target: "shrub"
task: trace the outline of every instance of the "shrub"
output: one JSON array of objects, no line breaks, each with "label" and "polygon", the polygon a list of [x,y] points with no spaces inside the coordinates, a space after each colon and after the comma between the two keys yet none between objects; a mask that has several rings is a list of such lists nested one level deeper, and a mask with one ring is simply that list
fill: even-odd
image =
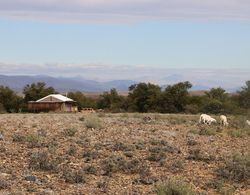
[{"label": "shrub", "polygon": [[166,155],[164,151],[160,150],[155,150],[157,151],[151,151],[148,157],[147,156],[147,160],[152,161],[153,161],[157,162],[162,161],[166,159]]},{"label": "shrub", "polygon": [[118,142],[114,144],[113,149],[115,151],[133,151],[135,149],[132,145],[128,145],[121,142]]},{"label": "shrub", "polygon": [[199,133],[201,135],[211,136],[212,135],[216,135],[216,130],[214,129],[209,128],[207,129],[201,129]]},{"label": "shrub", "polygon": [[228,131],[228,134],[233,137],[236,137],[241,138],[246,136],[250,136],[250,128],[245,128],[241,129],[235,129]]},{"label": "shrub", "polygon": [[201,161],[208,162],[215,159],[213,158],[215,157],[210,156],[208,153],[204,152],[203,152],[199,149],[194,149],[189,151],[189,156],[186,158],[190,160]]},{"label": "shrub", "polygon": [[85,166],[84,170],[86,174],[90,174],[95,175],[97,174],[97,170],[95,166],[91,165],[90,165],[86,167]]},{"label": "shrub", "polygon": [[190,185],[180,180],[176,180],[175,178],[171,179],[170,179],[163,183],[156,185],[156,191],[157,195],[194,195],[197,193],[195,193]]},{"label": "shrub", "polygon": [[69,128],[64,130],[64,134],[67,136],[73,137],[77,132],[77,129],[73,128]]},{"label": "shrub", "polygon": [[236,189],[235,188],[235,187],[229,184],[227,184],[223,181],[225,180],[213,180],[206,184],[208,185],[207,186],[210,188],[216,189],[217,192],[222,195],[233,195]]},{"label": "shrub", "polygon": [[250,157],[249,153],[248,155],[235,154],[230,158],[225,160],[224,164],[219,167],[217,171],[218,176],[219,176],[226,179],[235,181],[240,182],[242,182],[250,179]]},{"label": "shrub", "polygon": [[249,126],[247,126],[246,121],[248,118],[248,116],[245,116],[240,115],[236,116],[233,116],[231,117],[229,122],[231,127],[235,128],[236,129],[249,129]]},{"label": "shrub", "polygon": [[60,159],[51,159],[49,156],[48,152],[44,151],[39,151],[41,152],[36,152],[31,154],[29,162],[29,167],[32,169],[38,170],[51,171],[56,171],[60,162]]},{"label": "shrub", "polygon": [[0,179],[0,190],[3,189],[5,189],[9,187],[9,183],[3,179]]},{"label": "shrub", "polygon": [[169,168],[170,168],[172,172],[178,172],[184,170],[184,161],[182,160],[177,160],[173,163],[172,164]]},{"label": "shrub", "polygon": [[91,116],[86,117],[85,124],[87,128],[90,128],[99,129],[103,127],[102,121],[95,115],[91,115]]},{"label": "shrub", "polygon": [[77,150],[77,149],[76,145],[71,144],[69,148],[66,153],[67,153],[67,154],[72,156],[76,154]]},{"label": "shrub", "polygon": [[13,142],[25,142],[26,139],[25,136],[18,133],[14,133],[12,137]]},{"label": "shrub", "polygon": [[86,119],[84,117],[80,117],[79,120],[80,121],[84,121]]},{"label": "shrub", "polygon": [[32,148],[37,147],[39,147],[41,145],[39,136],[34,134],[31,134],[27,136],[26,139],[27,144],[28,142],[28,147]]},{"label": "shrub", "polygon": [[127,160],[122,156],[116,155],[112,155],[114,156],[110,156],[107,160],[106,158],[102,163],[102,168],[105,173],[103,174],[105,175],[109,175],[109,176],[113,173],[117,172],[121,172],[129,174],[139,173],[142,171],[143,167],[142,161],[138,159]]},{"label": "shrub", "polygon": [[63,177],[65,180],[65,182],[73,184],[76,183],[85,183],[85,178],[83,170],[77,170],[69,169],[65,169],[63,172]]},{"label": "shrub", "polygon": [[85,162],[89,162],[90,161],[98,158],[99,157],[99,153],[95,150],[87,150],[89,151],[85,151],[83,154],[83,158],[85,158]]},{"label": "shrub", "polygon": [[124,157],[122,156],[112,155],[114,156],[110,156],[107,160],[106,158],[102,163],[102,168],[104,172],[104,175],[109,175],[109,177],[112,173],[117,172],[123,168],[121,167],[124,167],[126,162]]}]

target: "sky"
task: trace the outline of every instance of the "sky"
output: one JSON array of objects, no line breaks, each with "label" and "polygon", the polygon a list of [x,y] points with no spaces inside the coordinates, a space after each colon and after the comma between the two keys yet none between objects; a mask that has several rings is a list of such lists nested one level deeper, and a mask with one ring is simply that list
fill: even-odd
[{"label": "sky", "polygon": [[[53,68],[68,70],[74,75],[81,75],[80,67],[107,67],[111,71],[110,67],[132,67],[133,70],[138,67],[148,67],[160,69],[186,69],[190,68],[197,69],[249,69],[250,65],[250,0],[132,0],[45,0],[41,1],[27,0],[0,0],[0,74],[26,74],[25,70],[32,70],[28,74],[39,74],[41,69],[48,72]],[[136,74],[132,70],[130,74]]]}]

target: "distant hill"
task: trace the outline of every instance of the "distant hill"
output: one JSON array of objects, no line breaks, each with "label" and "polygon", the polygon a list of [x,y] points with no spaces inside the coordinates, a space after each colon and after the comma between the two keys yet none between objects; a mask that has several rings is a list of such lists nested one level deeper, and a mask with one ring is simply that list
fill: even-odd
[{"label": "distant hill", "polygon": [[[104,91],[108,91],[112,88],[116,88],[120,92],[127,92],[129,87],[130,86],[139,82],[150,82],[142,80],[144,79],[134,81],[132,80],[120,80],[102,81],[104,82],[87,79],[80,77],[73,77],[69,78],[65,77],[53,77],[45,75],[27,76],[14,76],[0,75],[0,85],[8,86],[18,92],[22,92],[23,89],[26,84],[30,84],[36,82],[46,82],[47,86],[51,86],[55,88],[59,92],[78,91],[99,93]],[[170,79],[165,81],[166,84],[161,85],[163,90],[168,84],[173,84],[181,81],[177,81],[182,77],[179,75],[174,75],[163,79]],[[195,83],[190,91],[201,91],[208,90],[212,87],[204,84],[204,81],[201,85]],[[229,92],[235,92],[241,88],[232,86],[231,88],[227,87],[223,87]]]},{"label": "distant hill", "polygon": [[93,80],[89,80],[81,78],[75,78],[53,77],[40,75],[36,76],[12,76],[0,75],[0,85],[7,86],[19,92],[23,90],[23,89],[26,84],[30,84],[36,82],[44,82],[48,85],[46,86],[51,86],[55,88],[56,90],[60,92],[75,91],[98,92],[106,91],[112,89],[110,88],[115,88],[119,91],[126,91],[130,85],[137,83],[135,82],[137,81],[127,80],[117,80],[105,82],[98,82]]}]

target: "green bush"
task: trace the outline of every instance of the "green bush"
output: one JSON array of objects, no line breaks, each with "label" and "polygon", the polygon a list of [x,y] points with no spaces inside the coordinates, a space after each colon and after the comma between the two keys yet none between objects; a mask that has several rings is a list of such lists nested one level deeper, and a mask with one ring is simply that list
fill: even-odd
[{"label": "green bush", "polygon": [[40,141],[40,137],[39,136],[34,134],[31,134],[27,136],[26,139],[27,144],[28,142],[28,147],[32,148],[37,147],[39,147],[41,145]]},{"label": "green bush", "polygon": [[197,193],[195,193],[190,185],[180,180],[174,179],[176,178],[172,178],[163,183],[156,185],[156,191],[157,195],[194,195]]},{"label": "green bush", "polygon": [[87,128],[101,129],[103,126],[102,122],[99,117],[98,117],[95,115],[91,115],[87,117],[86,116],[85,125]]}]

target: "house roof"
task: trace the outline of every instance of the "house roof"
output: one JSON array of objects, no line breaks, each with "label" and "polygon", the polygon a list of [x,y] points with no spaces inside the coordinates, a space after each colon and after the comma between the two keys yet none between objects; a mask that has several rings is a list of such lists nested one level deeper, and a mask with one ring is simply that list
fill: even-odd
[{"label": "house roof", "polygon": [[50,95],[49,95],[38,100],[35,102],[41,102],[49,97],[52,97],[56,99],[60,102],[75,102],[75,101],[67,97],[60,94],[52,94]]}]

